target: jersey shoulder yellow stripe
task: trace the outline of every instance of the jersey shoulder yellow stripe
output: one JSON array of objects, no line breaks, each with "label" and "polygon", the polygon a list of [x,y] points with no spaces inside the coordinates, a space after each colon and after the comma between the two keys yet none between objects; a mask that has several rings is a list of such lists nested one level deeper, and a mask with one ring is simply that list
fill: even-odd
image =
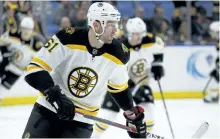
[{"label": "jersey shoulder yellow stripe", "polygon": [[151,34],[148,33],[142,40],[142,46],[141,47],[143,48],[152,47],[156,41],[156,39],[155,35]]},{"label": "jersey shoulder yellow stripe", "polygon": [[56,36],[62,44],[66,46],[71,49],[76,50],[81,50],[85,52],[89,52],[91,54],[93,53],[94,49],[97,51],[98,56],[103,56],[103,58],[106,58],[110,60],[119,65],[121,65],[125,64],[129,61],[130,57],[130,52],[128,48],[122,43],[118,40],[117,39],[113,39],[112,43],[108,44],[105,43],[102,48],[98,49],[92,47],[89,42],[88,35],[89,29],[87,28],[77,28],[69,27],[71,28],[64,29],[55,34],[57,35]]},{"label": "jersey shoulder yellow stripe", "polygon": [[48,71],[52,71],[52,68],[45,62],[39,58],[37,57],[33,57],[33,58],[31,62],[36,64]]},{"label": "jersey shoulder yellow stripe", "polygon": [[105,44],[103,47],[103,48],[105,52],[103,55],[104,57],[109,59],[116,63],[117,64],[121,65],[125,64],[129,61],[130,57],[130,52],[128,48],[123,43],[116,39],[113,39],[112,43],[110,44]]},{"label": "jersey shoulder yellow stripe", "polygon": [[9,34],[9,38],[13,40],[21,42],[19,41],[21,41],[20,37],[21,38],[20,32],[19,34],[18,31],[14,32],[11,32],[10,30]]},{"label": "jersey shoulder yellow stripe", "polygon": [[88,51],[85,45],[81,45],[73,44],[67,44],[66,46],[71,49],[76,49],[84,51]]}]

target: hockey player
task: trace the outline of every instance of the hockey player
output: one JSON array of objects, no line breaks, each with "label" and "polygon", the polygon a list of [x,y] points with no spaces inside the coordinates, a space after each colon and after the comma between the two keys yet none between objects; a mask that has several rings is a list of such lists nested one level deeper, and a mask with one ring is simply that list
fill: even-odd
[{"label": "hockey player", "polygon": [[204,102],[209,103],[214,103],[219,102],[219,87],[218,89],[219,85],[219,49],[220,45],[219,40],[219,34],[220,30],[219,25],[220,27],[220,22],[218,21],[213,21],[215,22],[211,23],[210,28],[212,37],[217,40],[216,47],[217,56],[215,62],[215,68],[211,71],[210,76],[211,80],[208,87],[208,93],[204,98]]},{"label": "hockey player", "polygon": [[[133,98],[136,104],[141,106],[145,109],[146,121],[147,131],[151,130],[154,124],[154,99],[151,88],[149,85],[149,78],[141,82],[141,85],[137,84],[141,79],[147,76],[153,76],[149,74],[152,72],[154,76],[155,80],[159,80],[164,74],[163,65],[162,67],[163,57],[163,49],[164,45],[163,41],[159,38],[147,33],[146,25],[140,17],[136,17],[128,20],[126,25],[127,33],[128,31],[127,38],[123,43],[129,48],[131,53],[130,60],[128,67],[130,81],[129,79],[129,91],[132,92]],[[106,94],[103,104],[102,103],[102,108],[99,113],[99,116],[109,119],[116,119],[117,113],[121,110],[117,104],[112,97]],[[96,138],[101,136],[108,127],[107,125],[97,122],[94,126],[94,131],[92,137]]]},{"label": "hockey player", "polygon": [[78,113],[90,114],[88,115],[96,116],[101,104],[101,98],[103,98],[107,89],[124,111],[124,115],[128,125],[136,128],[138,133],[134,133],[135,137],[146,138],[146,127],[143,120],[144,118],[143,108],[139,106],[134,107],[132,97],[128,90],[127,80],[128,82],[127,66],[130,56],[129,51],[125,45],[113,38],[118,26],[121,17],[117,9],[108,3],[104,2],[100,2],[91,4],[87,15],[89,28],[74,28],[72,27],[64,29],[56,33],[46,44],[32,60],[27,69],[27,73],[25,80],[33,87],[41,92],[41,95],[37,100],[32,111],[23,134],[23,138],[80,138],[88,138],[91,136],[93,129],[93,121],[92,121],[83,117]]},{"label": "hockey player", "polygon": [[2,56],[2,59],[0,63],[0,78],[2,85],[8,89],[10,89],[15,82],[16,82],[20,75],[22,75],[30,62],[35,53],[41,48],[43,44],[41,39],[40,38],[40,37],[33,33],[34,26],[34,22],[32,18],[30,17],[24,17],[21,21],[20,25],[20,29],[16,32],[7,32],[2,35],[0,41],[2,41],[0,49],[0,52]]}]

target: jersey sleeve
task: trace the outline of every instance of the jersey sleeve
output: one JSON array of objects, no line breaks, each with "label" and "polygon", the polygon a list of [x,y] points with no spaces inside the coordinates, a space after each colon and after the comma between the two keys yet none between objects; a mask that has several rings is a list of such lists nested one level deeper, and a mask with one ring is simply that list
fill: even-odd
[{"label": "jersey sleeve", "polygon": [[120,107],[121,108],[125,111],[126,110],[128,110],[134,107],[133,104],[133,100],[131,92],[129,91],[128,84],[128,80],[127,65],[122,65],[124,66],[120,66],[114,71],[112,76],[109,80],[107,88],[108,93],[112,94],[111,95]]},{"label": "jersey sleeve", "polygon": [[153,54],[163,54],[164,52],[164,44],[163,40],[159,37],[156,36],[155,39],[155,43],[154,43],[152,48],[151,46],[151,50]]},{"label": "jersey sleeve", "polygon": [[119,93],[123,91],[128,88],[128,83],[127,85],[128,80],[129,76],[128,78],[127,64],[123,65],[118,66],[112,74],[112,75],[108,82],[107,91],[111,93]]},{"label": "jersey sleeve", "polygon": [[27,68],[27,72],[30,73],[36,72],[40,70],[45,70],[49,72],[55,69],[65,58],[67,54],[67,48],[61,43],[59,38],[57,37],[57,33],[56,35],[52,36],[52,38],[46,43],[44,47],[42,47],[38,53],[33,58],[31,62]]}]

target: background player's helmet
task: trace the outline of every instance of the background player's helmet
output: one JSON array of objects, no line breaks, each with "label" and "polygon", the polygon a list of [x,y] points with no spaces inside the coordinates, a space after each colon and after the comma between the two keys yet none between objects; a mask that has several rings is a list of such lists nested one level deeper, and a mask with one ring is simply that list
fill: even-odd
[{"label": "background player's helmet", "polygon": [[141,37],[142,37],[146,36],[147,30],[146,24],[144,22],[141,18],[137,17],[133,18],[132,18],[128,20],[126,24],[126,28],[128,35],[128,39],[131,39],[132,35],[132,33],[140,33]]},{"label": "background player's helmet", "polygon": [[210,33],[213,38],[218,39],[219,39],[220,27],[220,21],[215,21],[211,23],[210,26]]},{"label": "background player's helmet", "polygon": [[26,40],[30,40],[31,37],[34,29],[34,22],[32,18],[30,17],[24,17],[21,22],[20,24],[20,28],[21,34],[22,39]]},{"label": "background player's helmet", "polygon": [[21,20],[20,27],[29,29],[33,29],[34,27],[34,22],[32,18],[30,17],[25,17]]},{"label": "background player's helmet", "polygon": [[89,7],[87,15],[88,20],[88,24],[95,32],[93,25],[94,21],[98,21],[100,22],[103,29],[103,32],[100,34],[96,33],[97,36],[98,34],[98,36],[103,34],[104,32],[104,28],[106,25],[107,21],[119,21],[121,20],[121,16],[119,12],[115,7],[108,3],[104,2],[98,2],[94,3]]}]

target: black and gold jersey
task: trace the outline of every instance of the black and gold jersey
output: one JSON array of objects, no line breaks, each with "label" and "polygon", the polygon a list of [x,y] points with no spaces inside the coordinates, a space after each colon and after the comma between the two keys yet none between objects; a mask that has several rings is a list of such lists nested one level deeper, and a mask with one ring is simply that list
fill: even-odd
[{"label": "black and gold jersey", "polygon": [[34,51],[39,51],[43,45],[42,41],[41,40],[37,35],[38,34],[33,33],[31,39],[27,41],[22,39],[21,34],[18,30],[17,32],[9,32],[9,36],[11,40],[12,39],[18,41],[22,44],[25,45]]},{"label": "black and gold jersey", "polygon": [[[28,74],[29,74],[43,70],[49,71],[51,76],[55,83],[59,85],[64,93],[73,101],[76,106],[76,111],[93,115],[97,115],[97,112],[101,104],[103,96],[107,90],[112,93],[119,93],[125,90],[128,86],[127,82],[128,80],[127,67],[128,60],[129,62],[130,53],[127,47],[120,42],[118,40],[114,39],[111,44],[104,44],[102,48],[98,49],[93,48],[89,43],[88,34],[89,28],[75,28],[71,27],[62,30],[56,33],[45,45],[33,59],[29,65],[27,69]],[[44,96],[40,96],[37,101],[37,102],[51,110],[55,111],[53,107],[46,101]],[[76,115],[74,119],[80,121],[88,123],[92,123],[92,121],[88,120]]]},{"label": "black and gold jersey", "polygon": [[134,46],[130,45],[130,42],[129,44],[128,39],[126,39],[122,42],[132,51],[135,51],[133,50],[137,51],[141,49],[141,48],[145,48],[152,47],[156,41],[156,37],[155,36],[151,34],[147,34],[144,38],[143,36],[142,42],[139,44]]},{"label": "black and gold jersey", "polygon": [[1,39],[10,47],[8,47],[13,54],[12,61],[13,64],[21,70],[18,71],[22,71],[18,74],[22,74],[23,72],[23,70],[25,70],[29,64],[32,58],[36,53],[36,52],[40,50],[43,45],[43,43],[39,37],[37,35],[33,34],[33,35],[29,41],[26,41],[22,39],[21,34],[20,32],[6,32],[2,35]]},{"label": "black and gold jersey", "polygon": [[144,38],[143,36],[142,42],[140,44],[133,46],[129,43],[128,39],[122,42],[130,49],[131,56],[130,57],[130,61],[128,67],[129,75],[130,79],[134,81],[135,83],[137,82],[146,75],[148,70],[151,66],[151,62],[152,63],[154,59],[154,55],[161,54],[163,54],[164,43],[163,43],[162,39],[158,37],[151,34],[147,34]]}]

